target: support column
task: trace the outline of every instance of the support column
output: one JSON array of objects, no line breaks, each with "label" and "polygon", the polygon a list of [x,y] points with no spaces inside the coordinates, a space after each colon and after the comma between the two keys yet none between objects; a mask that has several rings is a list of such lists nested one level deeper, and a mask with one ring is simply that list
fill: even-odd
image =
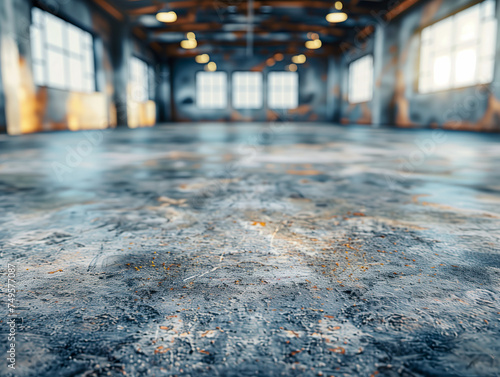
[{"label": "support column", "polygon": [[128,88],[130,67],[130,58],[132,57],[131,34],[131,28],[128,20],[124,20],[123,22],[117,23],[113,26],[113,41],[112,58],[114,73],[114,97],[113,95],[117,113],[117,126],[128,126],[128,120],[127,112],[128,104]]},{"label": "support column", "polygon": [[382,115],[383,111],[383,103],[382,105],[383,97],[382,90],[383,86],[381,84],[384,64],[383,60],[384,54],[384,41],[385,25],[379,24],[376,28],[374,38],[374,81],[373,90],[372,111],[373,117],[372,122],[374,126],[378,127],[384,124],[384,120]]},{"label": "support column", "polygon": [[156,102],[158,114],[158,122],[168,122],[172,120],[170,88],[170,66],[167,61],[162,61],[158,66],[156,73],[155,71],[157,85],[156,86]]},{"label": "support column", "polygon": [[328,58],[327,79],[327,119],[332,122],[336,123],[340,123],[340,102],[341,98],[340,67],[340,57],[335,57],[331,56]]}]

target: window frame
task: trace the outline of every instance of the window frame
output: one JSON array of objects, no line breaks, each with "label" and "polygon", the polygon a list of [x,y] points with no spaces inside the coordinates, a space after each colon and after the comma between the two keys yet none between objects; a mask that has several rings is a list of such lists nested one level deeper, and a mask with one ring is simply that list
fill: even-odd
[{"label": "window frame", "polygon": [[[219,70],[212,72],[208,72],[203,70],[199,70],[195,72],[195,105],[197,109],[205,111],[210,110],[227,110],[230,104],[229,93],[229,89],[230,85],[229,80],[230,75],[225,71]],[[201,107],[199,104],[199,98],[200,92],[198,88],[198,74],[224,74],[226,79],[222,82],[225,82],[225,92],[223,97],[225,98],[225,102],[223,107]]]},{"label": "window frame", "polygon": [[[265,82],[266,86],[264,94],[265,93],[266,104],[269,109],[281,111],[286,110],[290,110],[297,109],[300,105],[300,76],[299,72],[286,71],[280,70],[272,70],[267,73]],[[271,88],[272,90],[271,81],[271,76],[275,74],[288,74],[286,75],[293,74],[296,78],[296,87],[295,85],[296,93],[295,97],[296,99],[296,107],[273,107],[271,104]]]},{"label": "window frame", "polygon": [[[94,93],[98,91],[97,86],[95,45],[95,34],[86,28],[61,15],[57,15],[45,9],[35,5],[30,8],[30,26],[29,24],[31,65],[34,81],[36,86],[71,92],[84,93]],[[63,31],[61,36],[62,42],[62,46],[57,46],[52,43],[48,42],[46,16],[55,18],[62,23]],[[51,74],[49,61],[49,54],[55,54],[62,58],[62,63],[64,67],[64,77],[62,85],[55,85],[50,79]],[[81,63],[81,77],[82,83],[77,90],[73,85],[72,76],[71,61],[76,59]],[[79,53],[73,51],[69,42],[68,36],[71,32],[71,28],[78,29],[80,45]],[[35,22],[34,12],[39,12],[43,14],[44,20],[42,24]],[[35,29],[39,34],[40,41],[40,46],[35,46],[33,33]],[[41,59],[35,58],[33,51],[38,47],[42,48],[40,49]],[[41,68],[42,76],[39,83],[35,71],[37,68]]]},{"label": "window frame", "polygon": [[[264,107],[265,97],[264,99],[265,87],[264,76],[263,72],[255,71],[251,71],[237,70],[231,72],[231,80],[230,84],[231,90],[231,105],[233,109],[240,110],[262,110]],[[236,107],[234,98],[235,94],[234,74],[245,73],[257,74],[260,75],[260,91],[261,99],[259,107]]]},{"label": "window frame", "polygon": [[[368,53],[362,56],[361,56],[356,59],[351,61],[348,66],[348,86],[347,90],[348,98],[348,103],[354,105],[364,104],[373,101],[374,91],[374,82],[375,84],[374,75],[375,71],[374,70],[374,53]],[[355,101],[351,100],[352,95],[351,92],[351,84],[354,79],[352,74],[351,67],[353,67],[353,64],[358,63],[362,60],[366,59],[370,57],[371,63],[371,74],[369,75],[371,81],[369,85],[371,87],[369,92],[371,96],[366,100],[364,99],[360,101],[355,99]]]},{"label": "window frame", "polygon": [[[492,51],[493,65],[493,71],[491,80],[487,82],[482,82],[478,81],[478,70],[483,57],[480,53],[480,46],[476,43],[481,41],[481,26],[485,20],[484,15],[481,9],[479,23],[478,38],[467,42],[459,42],[455,39],[457,35],[456,30],[456,22],[452,21],[452,26],[450,51],[449,55],[451,59],[450,80],[449,87],[441,89],[432,89],[422,92],[420,88],[420,84],[423,77],[422,72],[422,66],[423,34],[425,30],[438,24],[448,19],[454,18],[461,13],[465,12],[474,7],[481,7],[487,0],[483,0],[462,7],[451,13],[419,28],[415,33],[419,38],[419,46],[416,65],[417,69],[416,79],[414,81],[414,91],[419,95],[429,95],[454,91],[480,86],[489,85],[495,80],[495,61],[497,57],[496,48]],[[476,63],[475,68],[474,83],[454,86],[456,70],[456,65],[454,59],[457,52],[466,45],[474,46],[479,54],[476,55]],[[498,31],[497,5],[497,1],[492,1],[494,9],[493,17],[492,18],[495,22],[496,29],[494,34],[495,44],[495,48],[498,41],[497,39]],[[430,74],[434,73],[431,70]]]}]

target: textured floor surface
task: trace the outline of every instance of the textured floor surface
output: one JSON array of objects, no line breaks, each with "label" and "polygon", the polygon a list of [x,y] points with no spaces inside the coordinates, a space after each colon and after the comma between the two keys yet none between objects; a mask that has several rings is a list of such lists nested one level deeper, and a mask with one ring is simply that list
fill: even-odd
[{"label": "textured floor surface", "polygon": [[[1,288],[6,288],[8,262],[16,267],[17,302],[16,371],[9,370],[4,356],[0,362],[0,375],[25,376],[303,376],[499,376],[500,364],[500,135],[394,130],[279,123],[256,125],[187,125],[87,133],[56,133],[14,137],[0,136],[0,204]],[[2,301],[1,354],[7,354],[6,300]]]}]

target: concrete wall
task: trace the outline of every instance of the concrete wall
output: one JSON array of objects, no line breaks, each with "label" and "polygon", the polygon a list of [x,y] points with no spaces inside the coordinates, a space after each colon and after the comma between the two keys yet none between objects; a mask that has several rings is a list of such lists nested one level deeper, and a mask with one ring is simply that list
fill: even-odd
[{"label": "concrete wall", "polygon": [[[442,0],[431,0],[421,2],[392,22],[378,24],[376,32],[365,41],[343,55],[342,62],[342,112],[341,116],[344,123],[395,125],[399,127],[438,127],[484,131],[500,131],[500,59],[498,59],[500,47],[500,32],[497,37],[497,55],[494,82],[490,85],[477,86],[428,94],[419,94],[416,85],[418,78],[418,64],[420,44],[420,29],[477,2],[469,0],[446,1]],[[368,103],[350,106],[347,99],[347,89],[348,65],[351,60],[368,53],[374,53],[375,88],[373,100]],[[500,10],[497,3],[497,19],[500,19]]]},{"label": "concrete wall", "polygon": [[[89,1],[81,0],[46,0],[36,2],[40,7],[92,33],[94,37],[95,68],[97,93],[83,94],[45,87],[35,87],[31,71],[31,50],[29,32],[32,2],[28,0],[2,0],[6,9],[13,13],[14,25],[13,38],[17,46],[21,84],[20,90],[25,98],[18,107],[21,116],[19,120],[14,119],[9,122],[9,133],[17,133],[84,128],[103,128],[120,124],[127,124],[127,97],[119,98],[116,93],[127,93],[128,77],[128,58],[134,54],[146,61],[154,68],[157,64],[157,58],[143,42],[133,37],[126,19],[122,21],[116,20]],[[3,107],[6,102],[4,89],[0,89],[0,124],[5,126],[7,121]],[[117,45],[126,46],[122,51],[123,55],[117,55]],[[90,103],[98,104],[90,108],[85,105]],[[124,32],[120,34],[115,31],[124,29]],[[88,111],[95,111],[89,116]],[[14,102],[12,94],[10,103]]]},{"label": "concrete wall", "polygon": [[[267,85],[267,74],[272,71],[284,71],[286,65],[291,64],[291,56],[285,55],[284,59],[271,67],[266,66],[266,61],[270,56],[262,56],[250,58],[234,58],[227,56],[213,56],[212,60],[218,65],[218,71],[228,72],[228,107],[223,110],[215,110],[199,109],[196,105],[196,72],[202,71],[204,66],[196,63],[194,58],[182,58],[174,60],[172,64],[173,106],[173,120],[178,121],[271,121],[277,119],[289,121],[324,121],[329,120],[327,98],[327,87],[328,63],[326,59],[314,58],[309,58],[304,65],[299,65],[298,71],[299,75],[299,108],[281,112],[273,111],[268,108],[266,99]],[[252,110],[237,110],[232,107],[231,98],[231,74],[236,71],[258,71],[264,74],[264,105],[262,109]]]}]

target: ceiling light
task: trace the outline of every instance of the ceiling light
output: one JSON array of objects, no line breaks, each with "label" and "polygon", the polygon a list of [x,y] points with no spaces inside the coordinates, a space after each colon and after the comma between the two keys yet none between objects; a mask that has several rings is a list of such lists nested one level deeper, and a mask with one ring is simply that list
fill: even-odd
[{"label": "ceiling light", "polygon": [[194,32],[188,32],[186,35],[188,40],[195,40],[196,38],[196,36]]},{"label": "ceiling light", "polygon": [[196,62],[200,64],[205,64],[209,62],[210,60],[210,58],[208,54],[202,54],[195,57]]},{"label": "ceiling light", "polygon": [[284,58],[284,55],[281,53],[277,53],[274,55],[274,59],[279,62],[280,60],[281,62]]},{"label": "ceiling light", "polygon": [[214,62],[210,62],[205,66],[205,70],[211,72],[212,72],[216,71],[217,67],[216,63]]},{"label": "ceiling light", "polygon": [[291,72],[296,72],[297,70],[297,65],[295,64],[291,64],[287,66],[286,69]]},{"label": "ceiling light", "polygon": [[342,12],[332,12],[326,16],[326,20],[331,23],[340,23],[345,21],[348,19],[348,15],[346,13]]},{"label": "ceiling light", "polygon": [[340,23],[345,21],[348,19],[348,15],[344,12],[342,11],[343,7],[343,6],[342,2],[338,1],[336,3],[335,1],[334,9],[332,9],[330,13],[326,16],[326,20],[331,23]]},{"label": "ceiling light", "polygon": [[322,44],[321,40],[319,39],[314,40],[306,41],[305,46],[307,48],[313,50],[321,48]]},{"label": "ceiling light", "polygon": [[161,11],[156,14],[156,19],[161,22],[166,23],[172,23],[176,21],[177,19],[177,14],[173,11]]},{"label": "ceiling light", "polygon": [[275,59],[271,58],[269,58],[266,60],[266,64],[269,68],[270,67],[274,66],[276,62],[275,63]]},{"label": "ceiling light", "polygon": [[292,62],[296,64],[303,64],[305,63],[307,59],[305,55],[303,54],[295,56],[292,57]]},{"label": "ceiling light", "polygon": [[180,42],[180,46],[185,49],[193,49],[197,47],[197,41],[193,39],[189,39],[187,40],[183,40]]}]

